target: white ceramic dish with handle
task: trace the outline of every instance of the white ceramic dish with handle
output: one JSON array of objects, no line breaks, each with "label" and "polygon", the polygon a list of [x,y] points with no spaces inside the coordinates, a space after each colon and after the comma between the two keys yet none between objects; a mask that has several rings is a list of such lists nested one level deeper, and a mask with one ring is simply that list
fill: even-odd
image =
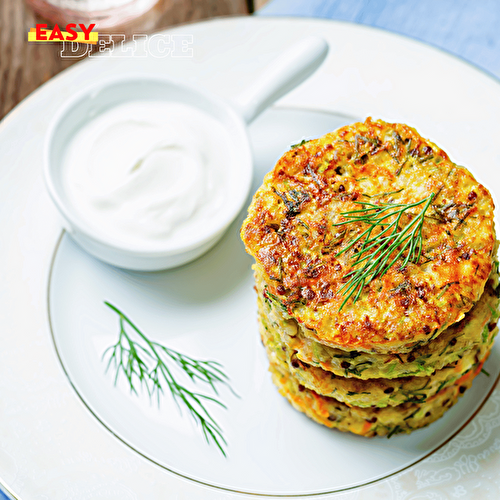
[{"label": "white ceramic dish with handle", "polygon": [[[275,61],[265,73],[231,102],[221,99],[194,86],[167,77],[132,75],[115,77],[86,88],[76,94],[63,105],[53,120],[47,133],[44,154],[44,175],[47,187],[52,199],[65,220],[68,231],[76,242],[92,255],[112,265],[132,270],[153,271],[175,267],[193,260],[214,246],[243,207],[249,192],[252,176],[252,156],[246,126],[271,104],[301,83],[319,67],[327,55],[328,45],[322,38],[310,36],[294,44]],[[228,132],[232,147],[228,149],[230,161],[227,195],[223,207],[212,220],[193,231],[193,237],[187,242],[174,239],[165,243],[162,248],[132,247],[114,239],[99,228],[91,225],[76,212],[63,186],[63,167],[66,150],[73,136],[86,124],[99,115],[117,106],[135,100],[165,100],[189,105],[204,112],[221,123]]]}]

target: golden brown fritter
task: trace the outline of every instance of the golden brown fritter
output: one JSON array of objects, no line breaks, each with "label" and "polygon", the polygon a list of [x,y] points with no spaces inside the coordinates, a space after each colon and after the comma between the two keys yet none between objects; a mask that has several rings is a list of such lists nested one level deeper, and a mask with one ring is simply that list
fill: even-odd
[{"label": "golden brown fritter", "polygon": [[443,389],[423,403],[406,403],[395,407],[375,408],[366,408],[350,407],[332,398],[319,395],[313,391],[301,386],[288,372],[285,365],[270,363],[270,370],[275,384],[282,395],[288,399],[292,406],[317,422],[328,427],[369,437],[389,435],[400,433],[409,433],[414,430],[428,425],[442,416],[472,384],[474,377],[481,371],[482,363],[459,379],[452,385]]},{"label": "golden brown fritter", "polygon": [[406,403],[423,403],[443,389],[449,387],[470,370],[474,370],[477,366],[489,353],[493,339],[498,332],[498,327],[494,327],[488,334],[488,338],[485,342],[466,351],[454,363],[439,370],[428,376],[414,376],[389,379],[383,378],[375,378],[363,380],[335,375],[320,368],[301,362],[289,348],[281,342],[281,337],[276,327],[269,322],[265,313],[260,310],[259,321],[261,337],[269,358],[271,362],[285,363],[290,374],[298,383],[320,395],[332,397],[350,406],[365,407],[378,407],[395,406]]},{"label": "golden brown fritter", "polygon": [[496,325],[499,313],[498,308],[499,300],[494,288],[498,279],[495,272],[487,283],[483,294],[478,302],[465,316],[462,320],[452,325],[431,341],[415,347],[409,353],[367,353],[359,351],[345,351],[323,345],[305,336],[301,325],[293,318],[286,318],[281,307],[265,297],[262,286],[262,279],[256,273],[256,288],[258,295],[259,308],[266,317],[266,321],[280,337],[281,342],[297,361],[304,366],[316,367],[339,376],[364,380],[376,378],[393,378],[415,376],[427,376],[457,361],[469,350],[476,347],[480,349],[480,357],[491,347],[496,333]]},{"label": "golden brown fritter", "polygon": [[[268,295],[281,303],[289,315],[305,326],[304,331],[320,343],[345,350],[385,353],[410,351],[415,345],[425,343],[464,316],[479,299],[491,270],[494,245],[493,202],[489,192],[475,180],[468,170],[453,163],[445,152],[406,125],[369,120],[363,123],[356,123],[294,148],[284,154],[255,195],[241,233],[246,248],[262,269]],[[362,241],[340,255],[369,225],[361,221],[335,226],[350,219],[345,212],[367,208],[361,202],[381,208],[397,204],[410,204],[430,199],[422,227],[422,252],[419,259],[401,266],[407,252],[382,276],[378,275],[364,285],[355,305],[352,296],[341,309],[345,296],[341,289],[348,280],[356,253],[360,249]],[[402,231],[424,210],[422,205],[407,208],[397,225]],[[390,255],[389,263],[398,254],[400,247]]]}]

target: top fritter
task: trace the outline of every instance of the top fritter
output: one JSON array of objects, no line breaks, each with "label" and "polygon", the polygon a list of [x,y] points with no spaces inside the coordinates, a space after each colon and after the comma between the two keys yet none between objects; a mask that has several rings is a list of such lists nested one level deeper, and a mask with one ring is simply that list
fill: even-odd
[{"label": "top fritter", "polygon": [[391,124],[368,118],[365,122],[343,127],[318,139],[296,145],[281,158],[255,195],[241,233],[247,249],[264,273],[266,299],[274,301],[306,327],[315,340],[340,349],[379,352],[405,352],[436,337],[443,329],[461,319],[480,297],[492,267],[492,257],[495,241],[493,217],[494,205],[490,194],[466,169],[451,162],[446,153],[405,124]]}]

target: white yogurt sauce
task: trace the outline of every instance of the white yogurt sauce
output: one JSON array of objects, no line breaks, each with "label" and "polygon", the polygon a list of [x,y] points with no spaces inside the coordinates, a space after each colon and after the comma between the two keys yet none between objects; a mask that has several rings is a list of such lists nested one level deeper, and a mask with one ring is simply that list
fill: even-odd
[{"label": "white yogurt sauce", "polygon": [[223,125],[203,111],[185,104],[165,101],[135,101],[120,105],[97,116],[76,133],[67,148],[63,168],[63,182],[68,198],[80,216],[88,225],[120,243],[135,248],[163,247],[173,240],[180,243],[191,240],[193,232],[209,223],[224,201],[229,167],[228,163],[230,139]]}]

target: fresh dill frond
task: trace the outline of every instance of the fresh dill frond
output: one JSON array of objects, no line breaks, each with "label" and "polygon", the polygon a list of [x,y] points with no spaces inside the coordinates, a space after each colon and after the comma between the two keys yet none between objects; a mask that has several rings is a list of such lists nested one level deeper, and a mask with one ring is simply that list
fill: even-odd
[{"label": "fresh dill frond", "polygon": [[[425,213],[434,199],[434,192],[427,197],[418,202],[408,204],[394,203],[383,203],[377,204],[366,202],[353,202],[363,207],[359,209],[340,213],[346,220],[332,226],[341,226],[354,223],[362,223],[367,224],[368,228],[350,242],[343,250],[338,253],[337,257],[359,244],[351,260],[351,271],[346,275],[349,279],[339,290],[345,298],[340,307],[339,312],[353,294],[353,305],[357,301],[364,287],[376,277],[382,277],[398,260],[402,258],[401,269],[409,263],[418,263],[422,253],[422,231]],[[423,208],[419,214],[414,214],[408,210],[423,205]],[[405,225],[400,226],[404,214],[411,220]]]},{"label": "fresh dill frond", "polygon": [[[148,339],[124,313],[108,302],[103,303],[117,314],[119,318],[119,337],[117,342],[103,353],[102,360],[109,354],[106,373],[112,365],[116,369],[115,380],[115,386],[121,374],[126,377],[131,392],[137,395],[137,388],[145,387],[150,399],[156,396],[158,407],[160,403],[160,398],[164,393],[164,385],[168,389],[181,412],[181,403],[185,406],[196,423],[200,425],[207,443],[214,442],[225,457],[223,445],[227,445],[220,426],[210,414],[205,406],[205,402],[212,402],[226,409],[226,405],[218,399],[207,395],[192,391],[177,381],[167,363],[170,361],[179,367],[189,378],[193,382],[202,382],[208,384],[217,396],[216,384],[227,385],[230,389],[228,376],[222,371],[222,365],[214,361],[200,361]],[[126,325],[135,333],[127,332]],[[138,336],[139,340],[133,340],[134,333]]]}]

